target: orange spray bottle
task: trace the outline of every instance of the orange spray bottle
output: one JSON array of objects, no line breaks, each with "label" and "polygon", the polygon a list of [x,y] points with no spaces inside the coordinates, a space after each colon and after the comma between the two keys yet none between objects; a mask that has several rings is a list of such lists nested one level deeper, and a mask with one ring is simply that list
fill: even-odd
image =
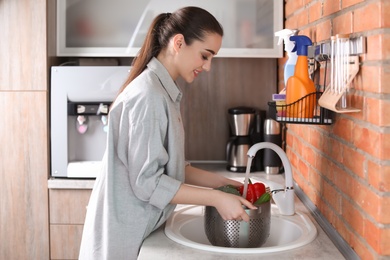
[{"label": "orange spray bottle", "polygon": [[288,117],[301,118],[312,118],[314,115],[314,111],[316,104],[316,96],[315,94],[308,96],[306,95],[316,92],[316,89],[313,81],[310,79],[308,69],[308,46],[312,45],[310,38],[304,35],[290,36],[290,41],[295,42],[295,46],[293,50],[297,52],[298,57],[296,62],[294,75],[289,78],[287,82],[286,93],[286,104],[289,105],[286,112]]}]

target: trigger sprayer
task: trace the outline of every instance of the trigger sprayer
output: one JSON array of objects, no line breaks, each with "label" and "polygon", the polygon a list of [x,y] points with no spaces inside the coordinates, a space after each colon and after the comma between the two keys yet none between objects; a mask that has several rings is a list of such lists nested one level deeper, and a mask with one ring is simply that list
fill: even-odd
[{"label": "trigger sprayer", "polygon": [[279,31],[275,32],[275,36],[279,37],[278,41],[278,45],[280,45],[284,40],[284,50],[287,52],[288,58],[287,62],[285,63],[284,70],[284,85],[287,86],[287,84],[288,78],[294,75],[295,67],[297,59],[297,54],[293,51],[295,44],[291,41],[290,40],[290,36],[295,36],[298,32],[298,30],[284,29]]},{"label": "trigger sprayer", "polygon": [[[294,75],[288,79],[287,83],[286,92],[286,103],[291,104],[308,95],[315,92],[316,90],[314,83],[309,76],[308,68],[308,46],[312,46],[312,42],[310,38],[304,35],[299,35],[295,36],[291,36],[290,40],[296,43],[292,51],[296,51],[298,57],[296,63]],[[315,95],[309,97],[305,100],[292,109],[287,111],[288,116],[304,118],[312,118],[314,109],[316,102]]]}]

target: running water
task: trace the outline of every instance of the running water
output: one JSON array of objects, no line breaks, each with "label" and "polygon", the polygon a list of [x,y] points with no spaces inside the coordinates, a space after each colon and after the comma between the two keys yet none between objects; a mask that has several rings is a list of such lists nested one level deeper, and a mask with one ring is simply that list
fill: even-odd
[{"label": "running water", "polygon": [[249,178],[251,166],[252,161],[254,157],[252,157],[248,156],[248,159],[247,164],[245,177],[244,184],[244,188],[242,197],[245,199],[246,199],[247,191],[248,190]]}]

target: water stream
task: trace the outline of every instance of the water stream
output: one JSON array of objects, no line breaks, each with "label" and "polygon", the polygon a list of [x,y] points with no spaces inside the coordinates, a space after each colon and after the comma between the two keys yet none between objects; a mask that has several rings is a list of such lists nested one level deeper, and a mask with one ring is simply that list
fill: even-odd
[{"label": "water stream", "polygon": [[245,199],[246,199],[247,191],[248,190],[249,178],[251,168],[251,164],[254,157],[252,157],[248,156],[248,159],[247,164],[245,177],[244,184],[244,188],[242,197]]}]

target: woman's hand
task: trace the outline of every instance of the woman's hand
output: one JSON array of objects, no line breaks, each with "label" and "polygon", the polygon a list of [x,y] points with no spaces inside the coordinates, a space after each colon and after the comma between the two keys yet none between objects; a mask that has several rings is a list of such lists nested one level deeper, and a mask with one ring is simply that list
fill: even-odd
[{"label": "woman's hand", "polygon": [[250,202],[240,196],[235,195],[216,190],[215,189],[216,196],[213,196],[212,203],[219,213],[224,220],[237,220],[242,221],[249,222],[249,215],[245,211],[243,205],[250,209],[257,209]]}]

